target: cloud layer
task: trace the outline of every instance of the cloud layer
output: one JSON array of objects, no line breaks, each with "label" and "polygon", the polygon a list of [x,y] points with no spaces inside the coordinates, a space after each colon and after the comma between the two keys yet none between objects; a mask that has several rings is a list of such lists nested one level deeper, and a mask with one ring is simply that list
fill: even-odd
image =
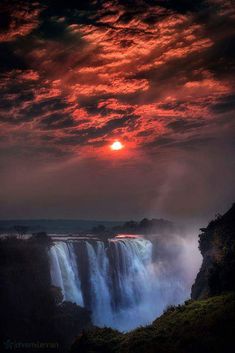
[{"label": "cloud layer", "polygon": [[[173,159],[183,156],[185,164],[197,150],[199,160],[204,148],[208,157],[218,148],[221,160],[225,160],[221,149],[231,152],[233,138],[235,101],[234,80],[234,29],[235,11],[231,1],[212,0],[182,1],[152,1],[148,0],[104,1],[47,1],[34,2],[22,1],[3,1],[0,10],[0,58],[1,69],[0,80],[0,145],[2,152],[1,158],[6,170],[10,170],[9,164],[21,160],[37,161],[43,165],[66,162],[79,158],[99,164],[111,159],[108,147],[112,140],[120,138],[127,148],[119,161],[120,165],[136,168],[139,162],[142,166],[149,163],[156,166],[163,159],[167,159],[171,167]],[[134,158],[136,165],[131,167]],[[130,180],[133,174],[129,170]],[[95,163],[91,169],[95,170]]]}]

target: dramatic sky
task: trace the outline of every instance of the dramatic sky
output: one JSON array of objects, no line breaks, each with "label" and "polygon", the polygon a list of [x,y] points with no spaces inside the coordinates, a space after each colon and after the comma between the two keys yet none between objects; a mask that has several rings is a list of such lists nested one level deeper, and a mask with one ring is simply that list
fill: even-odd
[{"label": "dramatic sky", "polygon": [[[0,8],[0,218],[49,218],[124,219],[148,217],[166,217],[172,219],[206,219],[226,210],[235,199],[234,191],[235,171],[234,147],[235,129],[234,117],[235,105],[235,59],[235,8],[233,0],[121,0],[27,1],[1,0]],[[110,144],[117,139],[126,147],[119,152],[110,150]]]}]

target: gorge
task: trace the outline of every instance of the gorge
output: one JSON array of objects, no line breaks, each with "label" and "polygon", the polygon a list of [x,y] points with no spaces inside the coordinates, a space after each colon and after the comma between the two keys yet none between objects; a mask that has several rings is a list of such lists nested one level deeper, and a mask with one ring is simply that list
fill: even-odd
[{"label": "gorge", "polygon": [[69,301],[87,309],[91,312],[92,323],[99,327],[111,327],[123,331],[127,331],[139,326],[149,324],[170,304],[177,304],[186,299],[189,294],[185,284],[181,282],[179,278],[172,278],[171,274],[167,273],[159,258],[153,259],[153,243],[149,240],[139,236],[117,237],[104,241],[96,239],[69,239],[57,237],[49,251],[51,280],[53,285],[61,289],[64,301]]}]

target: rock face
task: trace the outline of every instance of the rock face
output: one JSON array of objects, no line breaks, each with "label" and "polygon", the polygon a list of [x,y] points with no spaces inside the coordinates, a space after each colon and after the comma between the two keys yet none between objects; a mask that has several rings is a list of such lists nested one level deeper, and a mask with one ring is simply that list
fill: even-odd
[{"label": "rock face", "polygon": [[31,347],[15,347],[14,343],[35,342],[48,343],[48,347],[53,351],[59,351],[69,347],[77,335],[85,328],[91,327],[90,316],[88,311],[70,302],[63,302],[61,305],[61,293],[60,288],[51,286],[50,271],[48,254],[48,250],[51,245],[51,239],[42,233],[40,233],[27,240],[23,240],[12,237],[0,240],[0,331],[0,352],[4,351],[17,349],[18,352],[31,352],[37,350],[37,348]]},{"label": "rock face", "polygon": [[219,215],[215,220],[211,221],[207,227],[201,229],[202,232],[199,236],[199,248],[203,257],[203,262],[200,270],[192,287],[192,294],[191,292],[192,299],[201,299],[220,294],[224,292],[235,290],[235,205],[234,203],[230,210],[222,216]]}]

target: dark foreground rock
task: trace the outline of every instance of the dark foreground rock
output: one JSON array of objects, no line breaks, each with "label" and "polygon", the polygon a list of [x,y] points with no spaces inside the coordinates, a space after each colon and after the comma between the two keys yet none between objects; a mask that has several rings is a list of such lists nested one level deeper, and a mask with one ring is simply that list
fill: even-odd
[{"label": "dark foreground rock", "polygon": [[85,309],[80,307],[75,304],[68,302],[61,303],[61,292],[59,288],[51,286],[48,250],[51,245],[50,238],[41,233],[27,240],[18,239],[13,237],[0,240],[0,351],[10,351],[25,352],[46,351],[50,352],[61,351],[66,351],[71,345],[77,335],[85,328],[91,327],[90,315]]},{"label": "dark foreground rock", "polygon": [[205,298],[210,296],[217,295],[226,291],[235,291],[235,203],[230,210],[222,216],[218,216],[215,220],[211,221],[207,227],[202,229],[202,232],[199,236],[199,248],[203,257],[203,262],[200,270],[192,287],[192,298],[195,299]]}]

